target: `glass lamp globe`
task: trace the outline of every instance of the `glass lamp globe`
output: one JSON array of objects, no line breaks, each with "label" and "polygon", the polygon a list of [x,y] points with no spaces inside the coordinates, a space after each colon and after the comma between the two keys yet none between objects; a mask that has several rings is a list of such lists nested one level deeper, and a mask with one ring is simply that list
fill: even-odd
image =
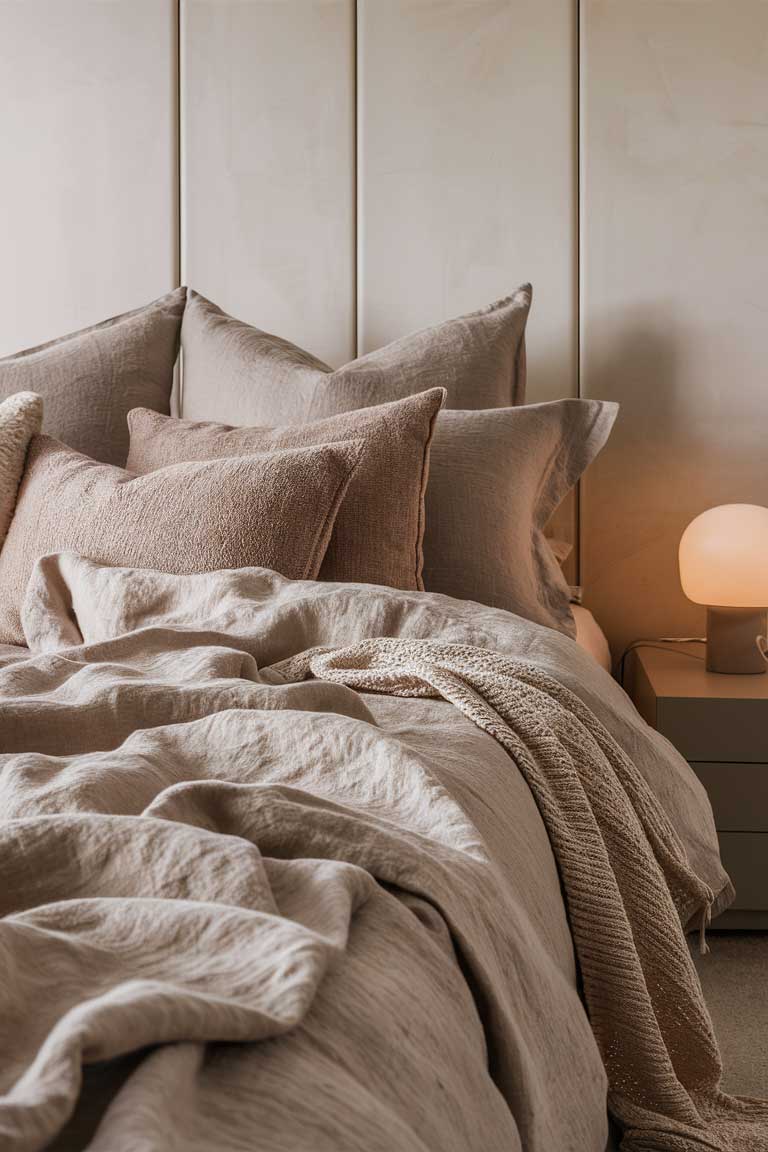
[{"label": "glass lamp globe", "polygon": [[727,673],[765,673],[766,667],[755,640],[766,633],[766,609],[768,605],[768,508],[746,504],[728,504],[709,509],[694,519],[684,532],[679,547],[680,578],[684,593],[693,602],[707,606],[707,669]]}]

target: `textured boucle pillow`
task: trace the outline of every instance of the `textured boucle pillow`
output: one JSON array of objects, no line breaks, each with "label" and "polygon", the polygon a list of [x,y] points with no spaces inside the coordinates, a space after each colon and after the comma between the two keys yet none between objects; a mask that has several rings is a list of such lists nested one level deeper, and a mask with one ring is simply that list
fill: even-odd
[{"label": "textured boucle pillow", "polygon": [[426,503],[424,583],[426,589],[504,609],[573,636],[576,628],[570,606],[571,591],[543,531],[553,512],[605,444],[619,408],[616,404],[591,400],[568,399],[556,402],[476,412],[441,411],[433,440]]},{"label": "textured boucle pillow", "polygon": [[358,441],[198,463],[180,464],[143,476],[95,462],[47,436],[36,436],[31,440],[14,514],[0,556],[0,643],[24,643],[20,612],[26,587],[36,560],[49,553],[71,551],[106,564],[181,574],[256,566],[272,569],[294,579],[314,579],[319,570],[338,510],[363,449]]},{"label": "textured boucle pillow", "polygon": [[46,343],[0,359],[0,400],[25,389],[39,394],[44,400],[43,431],[94,459],[123,466],[127,458],[128,444],[127,412],[140,405],[165,413],[169,412],[186,290],[180,287],[148,305]]},{"label": "textured boucle pillow", "polygon": [[422,589],[424,497],[428,474],[429,449],[436,417],[444,398],[443,389],[435,389],[392,403],[367,408],[299,426],[235,428],[215,423],[171,419],[145,409],[135,410],[128,415],[131,439],[128,468],[140,474],[181,461],[209,459],[349,440],[362,440],[366,448],[341,506],[320,572],[320,579],[380,584],[408,590]]},{"label": "textured boucle pillow", "polygon": [[525,327],[531,302],[531,285],[524,285],[508,297],[481,310],[406,336],[335,370],[294,345],[229,316],[190,288],[182,326],[183,378],[181,416],[193,420],[213,420],[235,425],[302,424],[351,410],[398,400],[433,387],[445,388],[448,408],[483,409],[524,403],[525,384]]},{"label": "textured boucle pillow", "polygon": [[28,446],[32,437],[40,432],[43,414],[43,403],[41,397],[29,392],[19,392],[0,403],[0,548],[4,540],[11,521],[23,472]]}]

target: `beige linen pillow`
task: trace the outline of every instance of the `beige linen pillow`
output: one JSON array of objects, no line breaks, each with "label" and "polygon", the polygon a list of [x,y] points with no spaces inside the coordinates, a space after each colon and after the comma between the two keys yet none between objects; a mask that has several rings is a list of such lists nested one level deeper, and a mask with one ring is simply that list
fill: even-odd
[{"label": "beige linen pillow", "polygon": [[426,503],[424,583],[427,590],[502,608],[574,636],[576,631],[569,603],[571,593],[543,530],[553,512],[606,442],[618,410],[616,403],[571,399],[549,403],[477,412],[441,411],[433,440]]},{"label": "beige linen pillow", "polygon": [[43,431],[97,460],[124,465],[128,449],[127,413],[131,408],[142,406],[169,413],[175,363],[177,358],[186,289],[180,288],[144,307],[0,360],[0,400],[22,390],[34,391],[44,399]]},{"label": "beige linen pillow", "polygon": [[31,392],[21,392],[0,403],[0,548],[4,540],[11,521],[23,472],[28,446],[32,437],[40,432],[43,413],[43,403],[40,397]]},{"label": "beige linen pillow", "polygon": [[401,399],[435,386],[445,388],[449,408],[478,409],[523,403],[525,386],[525,326],[531,301],[531,286],[526,284],[510,296],[482,310],[412,334],[335,370],[292,344],[231,317],[190,288],[182,328],[183,368],[182,416],[187,419],[220,421],[235,425],[301,424],[351,410]]},{"label": "beige linen pillow", "polygon": [[45,435],[31,440],[14,515],[0,554],[0,642],[24,643],[20,612],[25,589],[37,558],[50,553],[72,551],[104,564],[151,569],[179,574],[255,566],[275,570],[292,579],[315,579],[340,505],[363,449],[357,441],[200,463],[180,464],[143,476],[95,462]]},{"label": "beige linen pillow", "polygon": [[341,506],[320,572],[320,579],[381,584],[403,589],[422,589],[424,497],[428,473],[429,449],[435,421],[445,393],[439,388],[403,400],[355,411],[305,425],[273,428],[234,428],[221,424],[170,419],[144,409],[133,410],[128,417],[131,438],[128,469],[140,474],[184,460],[202,460],[351,440],[361,440],[366,448]]}]

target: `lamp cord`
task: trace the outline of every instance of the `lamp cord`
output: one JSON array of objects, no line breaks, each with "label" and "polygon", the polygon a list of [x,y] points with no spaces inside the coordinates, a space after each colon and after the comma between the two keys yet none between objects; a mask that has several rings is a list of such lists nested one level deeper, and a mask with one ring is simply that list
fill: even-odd
[{"label": "lamp cord", "polygon": [[[626,647],[622,653],[619,663],[619,683],[623,689],[624,685],[626,660],[631,651],[641,648],[652,648],[664,651],[669,651],[662,645],[671,644],[700,643],[705,644],[707,638],[698,636],[680,637],[661,637],[636,640]],[[695,660],[703,661],[705,657],[696,653],[682,651],[681,654]],[[763,653],[763,657],[768,663],[768,657]]]},{"label": "lamp cord", "polygon": [[[706,637],[692,637],[660,637],[652,639],[643,639],[635,641],[626,647],[622,653],[619,663],[619,682],[622,688],[624,687],[626,659],[631,652],[639,648],[652,648],[664,651],[669,651],[662,645],[673,644],[696,643],[706,643]],[[755,645],[763,661],[768,665],[768,637],[758,634],[755,638]],[[705,657],[696,653],[682,651],[680,654],[692,659],[703,661]]]}]

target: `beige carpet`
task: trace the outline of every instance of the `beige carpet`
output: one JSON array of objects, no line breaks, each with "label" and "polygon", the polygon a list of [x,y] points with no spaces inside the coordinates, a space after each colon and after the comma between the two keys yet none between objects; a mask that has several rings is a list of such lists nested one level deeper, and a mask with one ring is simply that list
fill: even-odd
[{"label": "beige carpet", "polygon": [[696,964],[723,1056],[726,1090],[734,1093],[768,1098],[768,932],[711,933],[707,937],[712,952],[704,957],[696,955]]}]

